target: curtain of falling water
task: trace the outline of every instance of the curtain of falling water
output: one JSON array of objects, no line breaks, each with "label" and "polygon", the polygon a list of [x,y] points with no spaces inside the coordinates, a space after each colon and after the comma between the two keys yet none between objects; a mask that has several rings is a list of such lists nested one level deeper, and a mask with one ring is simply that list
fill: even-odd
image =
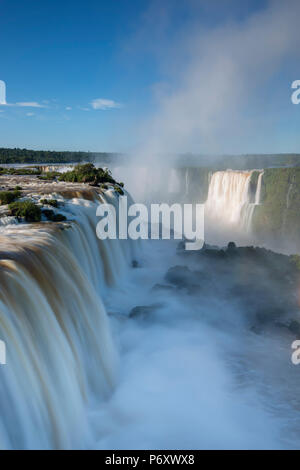
[{"label": "curtain of falling water", "polygon": [[[95,230],[97,221],[96,212],[97,202],[75,199],[68,203],[75,220],[69,224],[9,225],[0,235],[0,339],[7,343],[7,364],[0,367],[0,448],[78,448],[90,446],[93,438],[89,429],[86,410],[90,401],[102,401],[112,390],[118,363],[118,358],[111,336],[107,317],[102,298],[106,288],[115,284],[126,270],[134,251],[130,241],[107,240],[101,241],[96,238]],[[110,201],[117,205],[117,196],[110,195]]]}]

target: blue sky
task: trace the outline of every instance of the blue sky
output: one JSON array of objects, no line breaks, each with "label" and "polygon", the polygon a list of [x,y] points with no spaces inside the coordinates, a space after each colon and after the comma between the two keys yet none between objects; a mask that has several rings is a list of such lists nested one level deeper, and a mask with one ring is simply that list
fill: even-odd
[{"label": "blue sky", "polygon": [[[188,82],[183,70],[195,70],[193,47],[196,43],[200,56],[202,42],[227,26],[230,31],[246,26],[253,15],[260,15],[268,6],[268,2],[254,0],[241,2],[232,0],[213,2],[198,0],[177,1],[173,0],[148,1],[144,0],[95,0],[77,1],[0,0],[1,28],[0,32],[1,50],[0,79],[6,81],[8,106],[0,106],[0,146],[16,147],[102,151],[130,151],[144,145],[145,139],[157,138],[156,121],[161,129],[164,117],[170,123],[166,109]],[[213,151],[236,152],[271,151],[300,151],[298,135],[300,109],[290,103],[290,82],[300,77],[297,61],[290,59],[287,52],[272,61],[272,69],[253,92],[251,104],[240,111],[243,119],[254,118],[261,123],[268,122],[268,130],[257,137],[255,146],[252,133],[240,133],[236,147],[228,144],[233,129],[218,129],[220,143]],[[206,152],[210,149],[204,135],[199,141],[193,137],[199,130],[193,120],[194,131],[185,133],[178,145],[178,150]],[[178,135],[178,122],[164,133],[171,140]],[[189,121],[190,110],[188,106],[183,112]],[[167,151],[168,147],[165,142],[161,149]],[[204,85],[199,74],[199,87]],[[264,66],[259,64],[263,76]],[[182,111],[175,107],[175,114]],[[204,130],[200,125],[199,134]],[[159,142],[167,139],[159,138]]]}]

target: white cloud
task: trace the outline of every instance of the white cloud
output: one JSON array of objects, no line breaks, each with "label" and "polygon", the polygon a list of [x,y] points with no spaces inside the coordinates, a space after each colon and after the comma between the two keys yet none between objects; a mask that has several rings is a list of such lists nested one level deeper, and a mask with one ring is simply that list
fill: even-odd
[{"label": "white cloud", "polygon": [[69,111],[72,110],[72,107],[68,106],[64,108]]},{"label": "white cloud", "polygon": [[110,109],[119,108],[121,107],[121,104],[113,100],[98,98],[99,99],[94,99],[91,103],[92,108],[96,110],[106,110]]},{"label": "white cloud", "polygon": [[19,102],[15,104],[15,106],[24,107],[41,108],[47,107],[46,106],[41,104],[37,102]]},{"label": "white cloud", "polygon": [[0,104],[5,105],[6,103],[6,85],[4,81],[2,80],[0,80]]},{"label": "white cloud", "polygon": [[32,112],[28,112],[30,113],[26,113],[26,116],[30,116],[28,117],[34,116],[34,113]]}]

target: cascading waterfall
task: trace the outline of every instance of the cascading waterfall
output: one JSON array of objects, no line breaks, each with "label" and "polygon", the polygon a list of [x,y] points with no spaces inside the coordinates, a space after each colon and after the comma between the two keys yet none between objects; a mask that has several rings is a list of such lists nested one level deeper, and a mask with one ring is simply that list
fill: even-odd
[{"label": "cascading waterfall", "polygon": [[257,206],[260,204],[261,196],[261,191],[263,175],[263,172],[260,172],[258,177],[256,190],[255,192],[254,203],[250,202],[249,203],[245,205],[244,210],[242,222],[243,227],[245,227],[247,233],[251,232],[252,228],[252,221],[255,208]]},{"label": "cascading waterfall", "polygon": [[262,181],[264,172],[262,171],[261,171],[258,178],[257,188],[255,196],[255,205],[259,205],[261,200],[261,195]]},{"label": "cascading waterfall", "polygon": [[189,192],[189,176],[188,167],[185,172],[185,195],[187,196]]},{"label": "cascading waterfall", "polygon": [[251,231],[252,219],[255,207],[260,201],[260,197],[263,173],[261,170],[259,174],[255,193],[254,202],[251,202],[250,184],[252,175],[254,171],[242,171],[229,170],[225,171],[218,171],[213,174],[210,180],[207,200],[205,206],[205,211],[209,219],[220,226],[231,227],[235,228],[243,232],[247,232]]},{"label": "cascading waterfall", "polygon": [[[106,312],[102,299],[106,289],[117,282],[133,254],[132,242],[125,240],[98,240],[95,235],[97,202],[76,198],[65,202],[65,213],[72,222],[57,224],[8,225],[1,230],[0,237],[0,339],[5,341],[7,349],[7,365],[0,368],[0,449],[51,448],[79,448],[92,446],[92,435],[87,418],[87,408],[108,396],[112,389],[118,364],[118,357],[112,340]],[[106,197],[117,205],[117,196],[113,192]]]}]

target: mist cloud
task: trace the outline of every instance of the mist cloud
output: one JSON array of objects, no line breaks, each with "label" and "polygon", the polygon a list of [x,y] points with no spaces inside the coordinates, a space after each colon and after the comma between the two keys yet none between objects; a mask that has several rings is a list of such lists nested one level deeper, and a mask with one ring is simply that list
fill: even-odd
[{"label": "mist cloud", "polygon": [[[296,58],[300,39],[298,21],[300,10],[299,2],[292,0],[285,2],[274,0],[263,10],[249,16],[243,21],[231,21],[227,24],[222,23],[213,29],[201,29],[197,23],[188,25],[184,34],[179,34],[178,44],[174,44],[173,54],[164,66],[164,71],[168,67],[175,76],[169,78],[169,83],[159,89],[157,113],[145,124],[145,145],[138,153],[147,155],[186,152],[191,151],[199,153],[246,153],[252,149],[245,147],[245,142],[251,145],[257,139],[264,139],[266,133],[275,131],[268,124],[267,119],[262,120],[266,104],[263,93],[271,86],[273,77],[281,72],[286,60]],[[290,83],[286,83],[286,89],[289,94]],[[274,89],[274,98],[279,89]],[[281,111],[278,103],[277,114]]]}]

